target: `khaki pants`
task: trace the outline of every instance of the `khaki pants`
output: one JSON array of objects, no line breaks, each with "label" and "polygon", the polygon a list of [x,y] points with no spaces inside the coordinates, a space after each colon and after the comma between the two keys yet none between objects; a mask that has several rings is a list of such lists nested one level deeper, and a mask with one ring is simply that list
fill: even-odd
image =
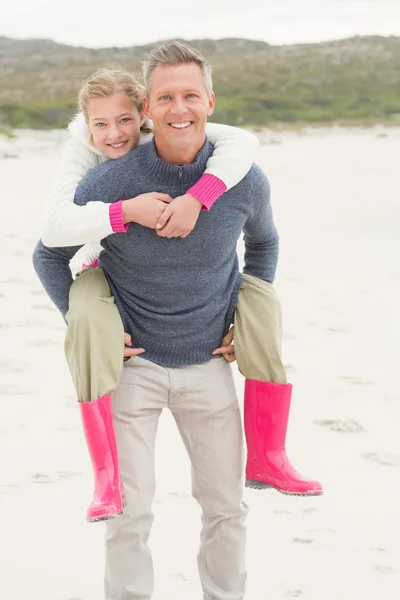
[{"label": "khaki pants", "polygon": [[68,324],[65,342],[65,352],[78,400],[84,402],[100,398],[114,391],[120,380],[123,365],[124,335],[122,322],[107,281],[101,268],[88,267],[78,274],[70,289],[69,298],[69,309],[66,318]]},{"label": "khaki pants", "polygon": [[242,500],[243,486],[243,439],[240,413],[230,366],[220,357],[199,365],[166,368],[136,356],[125,363],[120,384],[113,395],[113,410],[121,473],[125,489],[127,505],[122,516],[106,523],[106,600],[151,600],[154,586],[153,568],[148,540],[153,518],[151,507],[155,491],[154,457],[156,432],[161,411],[167,407],[171,410],[191,461],[192,469],[192,493],[202,509],[202,525],[198,567],[205,600],[243,600],[245,585],[245,520],[248,509]]},{"label": "khaki pants", "polygon": [[[88,401],[101,397],[114,391],[120,380],[123,363],[124,335],[121,319],[102,269],[89,267],[79,273],[71,287],[69,299],[69,310],[66,317],[68,325],[65,347],[66,356],[79,402]],[[248,379],[281,383],[286,383],[286,375],[281,358],[282,324],[280,303],[274,287],[270,284],[252,276],[244,274],[235,315],[235,349],[239,370]]]},{"label": "khaki pants", "polygon": [[235,328],[234,332],[235,352],[239,370],[245,378],[254,380],[278,383],[287,383],[286,374],[282,361],[282,321],[280,301],[274,287],[269,283],[244,273],[234,318]]}]

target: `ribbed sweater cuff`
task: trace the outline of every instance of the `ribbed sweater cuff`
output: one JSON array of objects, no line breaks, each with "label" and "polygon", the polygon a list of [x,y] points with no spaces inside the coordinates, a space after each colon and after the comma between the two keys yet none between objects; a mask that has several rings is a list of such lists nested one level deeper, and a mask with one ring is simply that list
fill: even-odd
[{"label": "ribbed sweater cuff", "polygon": [[193,196],[203,204],[202,210],[210,210],[216,200],[226,191],[227,187],[222,180],[212,174],[206,173],[186,192]]},{"label": "ribbed sweater cuff", "polygon": [[122,199],[120,201],[110,204],[109,213],[109,217],[111,226],[114,232],[126,232],[128,228],[128,224],[125,224],[123,218],[122,203]]}]

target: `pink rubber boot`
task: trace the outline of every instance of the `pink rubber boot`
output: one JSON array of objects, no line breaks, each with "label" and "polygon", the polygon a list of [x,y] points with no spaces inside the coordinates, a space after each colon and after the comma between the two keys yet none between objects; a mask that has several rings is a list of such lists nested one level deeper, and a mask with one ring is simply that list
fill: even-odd
[{"label": "pink rubber boot", "polygon": [[290,463],[286,451],[285,444],[292,390],[292,384],[281,384],[250,380],[246,380],[245,385],[244,414],[244,422],[247,446],[246,487],[261,489],[271,487],[284,494],[304,496],[314,496],[323,494],[321,483],[306,478],[299,474]]},{"label": "pink rubber boot", "polygon": [[79,404],[81,411],[83,426],[94,474],[95,487],[93,500],[87,512],[87,521],[92,522],[106,520],[123,513],[123,503],[122,499],[123,487],[119,472],[118,456],[112,414],[111,394],[89,402],[83,402]]}]

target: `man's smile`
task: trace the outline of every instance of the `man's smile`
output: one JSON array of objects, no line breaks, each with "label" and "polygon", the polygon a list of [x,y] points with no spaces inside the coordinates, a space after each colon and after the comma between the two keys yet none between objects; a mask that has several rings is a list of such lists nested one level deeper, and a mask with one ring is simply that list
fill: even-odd
[{"label": "man's smile", "polygon": [[185,129],[189,127],[193,124],[193,121],[186,121],[182,122],[172,122],[168,123],[169,125],[170,126],[176,129]]}]

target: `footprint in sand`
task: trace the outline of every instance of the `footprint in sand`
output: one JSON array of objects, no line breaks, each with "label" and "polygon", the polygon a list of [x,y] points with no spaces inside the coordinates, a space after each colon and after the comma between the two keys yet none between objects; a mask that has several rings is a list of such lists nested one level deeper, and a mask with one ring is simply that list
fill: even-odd
[{"label": "footprint in sand", "polygon": [[34,289],[36,290],[31,290],[30,293],[31,295],[36,296],[43,296],[43,297],[45,296],[45,292],[40,290],[38,290]]},{"label": "footprint in sand", "polygon": [[53,483],[57,480],[55,478],[49,475],[42,473],[37,473],[31,476],[34,483]]},{"label": "footprint in sand", "polygon": [[31,307],[33,310],[40,311],[53,312],[54,308],[50,305],[44,304],[42,305],[34,305]]},{"label": "footprint in sand", "polygon": [[185,492],[170,492],[168,496],[182,499],[186,499],[191,497],[190,494],[189,494]]},{"label": "footprint in sand", "polygon": [[283,337],[284,337],[285,340],[293,340],[297,339],[297,336],[293,334],[286,332]]},{"label": "footprint in sand", "polygon": [[365,453],[361,455],[364,459],[372,461],[378,463],[382,465],[400,468],[400,455],[393,454],[389,453]]},{"label": "footprint in sand", "polygon": [[76,429],[76,425],[68,425],[64,423],[59,425],[56,427],[57,431],[64,432],[72,431]]},{"label": "footprint in sand", "polygon": [[57,473],[59,479],[70,479],[70,478],[82,476],[82,473],[78,472],[65,471],[61,471]]},{"label": "footprint in sand", "polygon": [[375,565],[373,568],[374,571],[377,572],[385,574],[395,574],[399,572],[399,569],[394,567],[382,565]]},{"label": "footprint in sand", "polygon": [[317,509],[315,508],[309,508],[305,509],[301,509],[301,513],[306,514],[311,514],[317,512]]},{"label": "footprint in sand", "polygon": [[5,497],[11,494],[12,492],[16,490],[18,486],[14,484],[2,484],[4,485],[0,485],[0,502],[5,499]]},{"label": "footprint in sand", "polygon": [[336,534],[336,530],[325,528],[327,529],[310,529],[306,531],[306,536],[302,537],[294,538],[292,542],[306,544],[317,543],[319,547],[323,547],[320,542],[326,542],[326,538],[331,536],[331,534]]},{"label": "footprint in sand", "polygon": [[349,420],[332,419],[327,419],[319,421],[315,421],[316,424],[320,426],[325,427],[335,432],[346,433],[356,433],[366,431],[358,422],[348,419]]},{"label": "footprint in sand", "polygon": [[35,393],[35,391],[31,390],[20,390],[17,385],[9,385],[7,386],[1,386],[0,389],[0,396],[24,396],[28,395],[28,396],[36,394]]},{"label": "footprint in sand", "polygon": [[81,476],[81,473],[66,471],[61,471],[51,475],[43,473],[37,473],[31,476],[34,483],[46,484],[58,482],[61,479],[69,479],[77,476]]},{"label": "footprint in sand", "polygon": [[[9,362],[0,362],[0,373],[8,374],[11,373],[21,373],[25,372],[25,370],[21,368],[16,366]],[[0,326],[1,328],[1,323]]]},{"label": "footprint in sand", "polygon": [[374,547],[376,548],[369,548],[369,551],[373,553],[380,554],[385,554],[386,552],[387,551],[383,548],[379,547]]},{"label": "footprint in sand", "polygon": [[352,385],[361,386],[367,386],[374,385],[374,383],[370,381],[356,378],[357,377],[346,376],[342,376],[344,377],[339,378],[347,382]]},{"label": "footprint in sand", "polygon": [[31,347],[42,347],[55,346],[59,346],[58,342],[53,340],[54,339],[39,339],[41,340],[36,340],[27,344]]},{"label": "footprint in sand", "polygon": [[185,582],[189,582],[191,580],[181,573],[172,573],[167,575],[166,574],[165,578],[171,578],[178,579]]},{"label": "footprint in sand", "polygon": [[5,284],[14,284],[12,285],[19,284],[23,284],[25,283],[24,280],[16,279],[18,278],[9,278],[11,279],[3,280],[0,283]]}]

